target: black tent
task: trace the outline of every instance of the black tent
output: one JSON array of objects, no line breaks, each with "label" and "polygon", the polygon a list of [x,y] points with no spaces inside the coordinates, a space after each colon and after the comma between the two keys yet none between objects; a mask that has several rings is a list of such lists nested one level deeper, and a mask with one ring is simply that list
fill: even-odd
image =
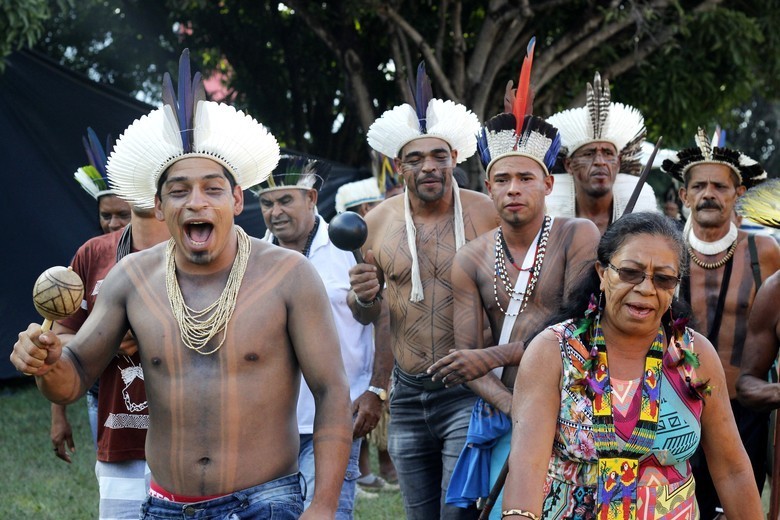
[{"label": "black tent", "polygon": [[[99,233],[96,202],[72,179],[73,172],[87,161],[80,139],[89,125],[101,136],[117,136],[134,120],[153,108],[111,87],[95,83],[83,75],[68,70],[42,55],[31,51],[20,51],[8,57],[6,70],[0,77],[0,155],[2,162],[4,186],[0,191],[6,240],[2,264],[4,276],[0,299],[0,380],[18,376],[8,359],[18,333],[30,322],[40,321],[31,301],[32,284],[41,272],[54,265],[66,265],[82,243]],[[334,194],[338,186],[366,176],[369,172],[334,164],[329,179],[320,194],[319,210],[327,219],[333,214]],[[236,220],[250,235],[263,236],[264,228],[256,199],[251,193],[245,193],[245,210]]]}]

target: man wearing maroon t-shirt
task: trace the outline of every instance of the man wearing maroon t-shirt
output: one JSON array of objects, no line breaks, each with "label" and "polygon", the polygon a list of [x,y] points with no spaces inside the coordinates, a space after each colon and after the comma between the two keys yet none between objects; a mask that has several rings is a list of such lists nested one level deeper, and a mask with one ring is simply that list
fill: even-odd
[{"label": "man wearing maroon t-shirt", "polygon": [[[148,414],[143,374],[134,338],[129,331],[122,342],[120,354],[115,357],[100,376],[100,390],[98,396],[98,418],[96,474],[100,491],[99,518],[138,518],[141,504],[147,494],[149,471],[145,461],[145,442],[148,423]],[[170,238],[167,226],[155,218],[152,210],[143,210],[133,207],[130,225],[121,230],[91,239],[78,249],[71,266],[84,282],[85,292],[81,307],[75,314],[54,324],[54,329],[64,343],[77,332],[93,308],[103,280],[114,265],[127,254],[149,248]],[[70,463],[70,458],[66,446],[67,437],[61,437],[54,447],[57,456]],[[63,406],[52,404],[53,420],[55,414],[67,423]],[[70,439],[67,446],[72,452],[75,448]]]}]

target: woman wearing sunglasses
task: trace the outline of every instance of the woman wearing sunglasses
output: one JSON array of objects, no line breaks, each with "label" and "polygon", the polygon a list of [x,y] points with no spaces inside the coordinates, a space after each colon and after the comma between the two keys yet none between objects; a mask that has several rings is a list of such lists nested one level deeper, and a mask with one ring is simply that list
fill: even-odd
[{"label": "woman wearing sunglasses", "polygon": [[516,380],[512,411],[514,430],[501,518],[536,519],[580,519],[617,520],[698,519],[694,482],[688,461],[701,441],[728,519],[758,520],[764,516],[752,470],[739,438],[729,403],[722,366],[710,341],[687,327],[674,292],[687,267],[687,248],[675,224],[661,214],[635,213],[618,219],[600,239],[598,257],[592,276],[582,282],[559,317],[527,346]]}]

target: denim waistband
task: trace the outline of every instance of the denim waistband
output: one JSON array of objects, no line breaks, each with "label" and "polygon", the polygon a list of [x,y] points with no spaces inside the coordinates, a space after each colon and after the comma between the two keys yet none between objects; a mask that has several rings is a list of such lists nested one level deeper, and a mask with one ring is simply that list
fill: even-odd
[{"label": "denim waistband", "polygon": [[202,502],[188,503],[172,502],[150,496],[148,498],[154,506],[169,511],[177,511],[182,513],[186,516],[195,514],[202,509],[218,507],[228,505],[232,502],[242,503],[251,500],[268,500],[280,496],[292,494],[301,495],[301,484],[302,478],[300,473],[295,473],[255,486],[230,493],[223,496]]},{"label": "denim waistband", "polygon": [[444,383],[440,381],[432,381],[432,375],[426,373],[418,374],[410,374],[401,370],[396,364],[394,367],[394,377],[396,382],[399,382],[411,387],[430,391],[444,389],[445,387]]}]

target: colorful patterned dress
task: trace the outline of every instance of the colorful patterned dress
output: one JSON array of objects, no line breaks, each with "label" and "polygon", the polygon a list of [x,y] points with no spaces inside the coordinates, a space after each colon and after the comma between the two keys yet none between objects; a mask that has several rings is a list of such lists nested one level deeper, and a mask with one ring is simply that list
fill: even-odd
[{"label": "colorful patterned dress", "polygon": [[[687,364],[680,364],[681,352],[673,345],[665,349],[662,368],[661,403],[656,435],[652,450],[639,461],[637,500],[637,520],[694,520],[699,518],[694,492],[695,486],[688,460],[696,450],[701,436],[700,420],[703,402],[691,394],[685,379],[696,380],[695,370]],[[559,339],[563,366],[560,407],[552,455],[545,484],[542,519],[581,520],[596,519],[597,456],[592,429],[592,403],[580,381],[584,363],[589,357],[589,350],[578,337],[571,337],[576,326],[572,320],[550,327]],[[639,416],[641,378],[634,381],[620,381],[612,379],[614,420],[620,449],[630,436]],[[693,353],[693,333],[687,328],[681,342],[683,347]]]}]

